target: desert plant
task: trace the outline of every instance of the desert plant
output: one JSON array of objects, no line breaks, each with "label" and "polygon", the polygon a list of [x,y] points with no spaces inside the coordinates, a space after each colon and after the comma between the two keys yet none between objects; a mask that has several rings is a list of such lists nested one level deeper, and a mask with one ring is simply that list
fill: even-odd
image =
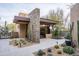
[{"label": "desert plant", "polygon": [[73,48],[69,46],[67,46],[63,48],[63,52],[67,53],[68,54],[73,54],[75,52]]},{"label": "desert plant", "polygon": [[52,52],[51,48],[49,48],[48,47],[47,52]]},{"label": "desert plant", "polygon": [[75,39],[74,42],[73,40],[71,45],[74,49],[75,48],[77,47],[77,43]]},{"label": "desert plant", "polygon": [[66,36],[65,38],[71,40],[72,37],[70,31]]},{"label": "desert plant", "polygon": [[[9,44],[12,45],[19,47],[21,47],[25,46],[28,42],[26,40],[22,39],[14,39],[10,41]],[[29,43],[30,45],[30,42]]]},{"label": "desert plant", "polygon": [[42,56],[46,53],[44,52],[41,50],[40,49],[37,53],[38,56]]},{"label": "desert plant", "polygon": [[26,43],[26,41],[21,39],[20,41],[24,46]]},{"label": "desert plant", "polygon": [[65,47],[67,45],[64,43],[60,45],[63,47]]},{"label": "desert plant", "polygon": [[59,46],[57,45],[55,45],[54,48],[59,49]]},{"label": "desert plant", "polygon": [[59,50],[58,49],[57,54],[62,54],[62,52],[63,51]]},{"label": "desert plant", "polygon": [[22,39],[19,40],[23,43],[25,41]]},{"label": "desert plant", "polygon": [[59,32],[58,27],[55,27],[55,30],[53,30],[52,35],[55,39],[58,39],[59,35]]},{"label": "desert plant", "polygon": [[15,47],[16,46],[18,45],[18,41],[16,40],[12,41],[15,43],[13,43]]},{"label": "desert plant", "polygon": [[22,47],[22,44],[19,40],[18,45],[18,47]]}]

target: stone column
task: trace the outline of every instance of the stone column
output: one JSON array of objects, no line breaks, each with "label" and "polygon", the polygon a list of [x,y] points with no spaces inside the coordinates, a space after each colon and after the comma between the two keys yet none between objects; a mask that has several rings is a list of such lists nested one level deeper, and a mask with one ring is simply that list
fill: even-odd
[{"label": "stone column", "polygon": [[40,10],[37,8],[33,10],[29,15],[30,21],[28,27],[28,35],[29,39],[33,41],[34,42],[40,42]]}]

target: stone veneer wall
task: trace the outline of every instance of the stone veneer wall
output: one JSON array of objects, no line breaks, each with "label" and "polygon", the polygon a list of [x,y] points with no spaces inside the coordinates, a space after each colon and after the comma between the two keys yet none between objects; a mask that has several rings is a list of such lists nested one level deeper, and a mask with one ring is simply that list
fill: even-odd
[{"label": "stone veneer wall", "polygon": [[37,8],[35,9],[30,13],[29,12],[30,23],[28,25],[28,38],[34,42],[40,42],[40,10]]}]

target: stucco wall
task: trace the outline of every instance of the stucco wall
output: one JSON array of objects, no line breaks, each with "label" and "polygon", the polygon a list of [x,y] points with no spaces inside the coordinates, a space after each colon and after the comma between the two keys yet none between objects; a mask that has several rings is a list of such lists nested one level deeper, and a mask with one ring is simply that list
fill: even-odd
[{"label": "stucco wall", "polygon": [[70,15],[71,19],[71,22],[74,22],[73,30],[72,31],[72,39],[77,41],[77,45],[78,43],[78,32],[77,25],[77,21],[79,21],[79,4],[78,3],[76,4],[72,7],[70,11],[71,11]]}]

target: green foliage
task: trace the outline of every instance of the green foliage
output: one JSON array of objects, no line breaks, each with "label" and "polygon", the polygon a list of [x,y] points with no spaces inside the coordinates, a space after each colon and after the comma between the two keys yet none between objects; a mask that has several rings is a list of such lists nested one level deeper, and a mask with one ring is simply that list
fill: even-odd
[{"label": "green foliage", "polygon": [[26,43],[26,41],[21,39],[20,42],[25,45]]},{"label": "green foliage", "polygon": [[7,29],[8,27],[9,31],[15,31],[16,25],[17,24],[11,23],[9,24],[7,24]]},{"label": "green foliage", "polygon": [[57,45],[55,45],[54,48],[59,49],[59,46]]},{"label": "green foliage", "polygon": [[69,46],[67,46],[63,48],[63,52],[67,53],[68,54],[73,54],[75,52],[73,48]]},{"label": "green foliage", "polygon": [[[23,47],[22,46],[22,45],[26,45],[27,44],[26,40],[21,39],[19,40],[13,40],[9,42],[14,45],[15,46]],[[11,42],[12,42],[13,43],[11,43]]]},{"label": "green foliage", "polygon": [[67,45],[64,43],[60,45],[63,47],[65,47]]},{"label": "green foliage", "polygon": [[69,32],[65,38],[67,39],[71,39],[72,37],[70,33]]},{"label": "green foliage", "polygon": [[40,49],[37,53],[38,56],[42,56],[46,53],[44,52],[41,50]]},{"label": "green foliage", "polygon": [[53,20],[58,21],[63,19],[63,10],[61,9],[57,9],[57,11],[54,10],[50,10],[48,15],[48,19],[49,18]]},{"label": "green foliage", "polygon": [[11,41],[15,44],[13,45],[16,46],[19,44],[18,40],[15,40]]},{"label": "green foliage", "polygon": [[52,21],[56,22],[56,26],[58,26],[60,31],[61,30],[66,27],[64,27],[63,19],[64,21],[63,10],[61,9],[57,9],[57,11],[55,10],[50,10],[48,15],[47,18],[52,20]]},{"label": "green foliage", "polygon": [[58,49],[57,54],[62,54],[62,52],[63,51],[59,50]]},{"label": "green foliage", "polygon": [[[54,30],[52,34],[54,35],[57,36],[55,35],[60,35],[61,37],[60,33],[66,30],[65,25],[66,23],[67,25],[66,21],[67,23],[66,19],[67,20],[69,15],[68,14],[65,18],[64,15],[63,10],[58,8],[57,10],[50,10],[47,16],[45,16],[49,19],[50,19],[56,23],[55,26],[58,27],[56,30]],[[54,33],[55,34],[53,34],[53,33]],[[60,38],[60,37],[59,36],[59,38]]]},{"label": "green foliage", "polygon": [[58,36],[59,34],[58,28],[56,28],[53,32],[54,37],[55,36]]},{"label": "green foliage", "polygon": [[47,49],[48,52],[52,52],[52,49],[50,48]]},{"label": "green foliage", "polygon": [[54,29],[52,33],[52,36],[57,39],[59,38],[61,32],[58,27],[54,27]]},{"label": "green foliage", "polygon": [[7,23],[5,20],[5,25],[4,26],[0,26],[0,37],[3,36],[5,37],[3,38],[7,38],[8,36],[9,31],[7,25],[6,27]]}]

